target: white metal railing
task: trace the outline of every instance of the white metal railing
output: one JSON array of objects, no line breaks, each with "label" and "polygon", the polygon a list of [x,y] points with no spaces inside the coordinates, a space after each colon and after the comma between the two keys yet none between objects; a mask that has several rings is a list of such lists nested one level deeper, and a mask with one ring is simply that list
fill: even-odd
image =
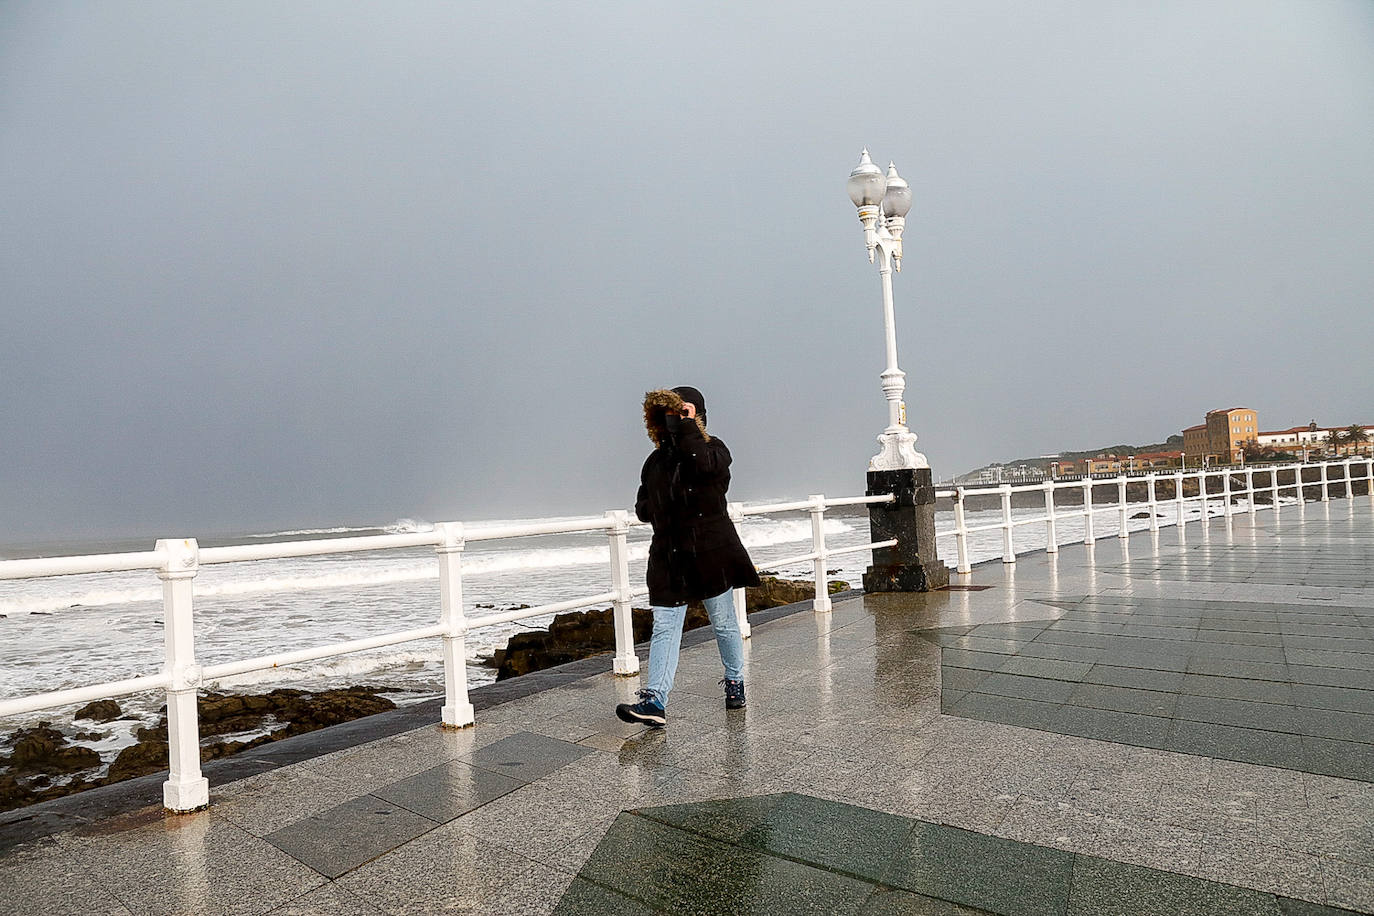
[{"label": "white metal railing", "polygon": [[[1293,489],[1301,503],[1306,489],[1320,487],[1322,501],[1329,501],[1331,486],[1343,483],[1346,498],[1353,497],[1353,480],[1365,480],[1370,497],[1374,499],[1374,457],[1355,457],[1335,462],[1192,469],[1076,479],[1055,480],[1019,485],[1004,484],[987,487],[960,486],[936,490],[936,499],[953,499],[955,528],[936,532],[936,538],[951,537],[956,539],[957,573],[971,572],[967,536],[977,532],[998,530],[1002,532],[1004,564],[1017,561],[1013,532],[1016,526],[1039,524],[1046,525],[1046,549],[1050,554],[1058,551],[1056,520],[1080,515],[1084,520],[1084,543],[1092,543],[1096,538],[1093,519],[1096,513],[1115,512],[1119,515],[1118,538],[1128,538],[1128,510],[1131,505],[1127,498],[1127,484],[1145,481],[1150,530],[1158,532],[1160,502],[1157,495],[1157,481],[1163,477],[1172,481],[1173,524],[1177,527],[1180,543],[1186,542],[1185,507],[1187,502],[1200,501],[1201,519],[1208,520],[1208,498],[1221,497],[1226,518],[1234,514],[1234,497],[1245,496],[1249,514],[1257,513],[1256,493],[1267,493],[1271,508],[1279,512],[1281,491]],[[978,496],[1000,496],[1001,519],[995,523],[967,526],[965,499]],[[1044,491],[1045,515],[1020,518],[1012,517],[1012,497],[1014,493]],[[1076,488],[1082,491],[1082,508],[1060,510],[1055,506],[1055,491]],[[1116,483],[1117,501],[1104,505],[1094,505],[1093,489]],[[1184,481],[1196,481],[1199,489],[1195,496],[1184,496]],[[1255,474],[1269,475],[1267,486],[1255,487]],[[1209,480],[1220,477],[1221,488],[1215,493],[1209,492]],[[1331,479],[1328,468],[1342,467],[1342,477]],[[1280,472],[1291,472],[1292,482],[1279,483]],[[1244,489],[1233,489],[1233,480],[1244,477]],[[1352,468],[1363,468],[1361,475],[1352,477]],[[1308,469],[1320,476],[1307,480]]]},{"label": "white metal railing", "polygon": [[[608,602],[612,603],[615,639],[614,674],[628,676],[639,673],[639,662],[634,650],[631,602],[649,592],[631,588],[627,534],[631,528],[645,526],[625,510],[611,510],[600,517],[467,528],[460,522],[443,522],[424,532],[200,548],[196,539],[158,539],[153,551],[0,561],[0,580],[139,570],[154,571],[163,584],[164,666],[158,674],[0,700],[0,717],[153,690],[166,691],[170,774],[162,789],[165,807],[184,812],[208,805],[208,782],[200,770],[197,694],[202,685],[228,677],[419,640],[440,638],[445,677],[441,723],[451,728],[474,724],[474,712],[467,690],[465,635],[474,629]],[[327,645],[203,666],[196,663],[193,583],[200,566],[434,546],[439,564],[440,606],[437,624]],[[464,613],[462,555],[467,542],[604,530],[609,540],[610,591],[471,619]],[[823,522],[827,508],[891,502],[891,495],[828,499],[817,494],[804,501],[755,505],[730,503],[728,512],[737,527],[745,516],[804,511],[811,519],[812,549],[804,555],[769,561],[772,566],[811,561],[814,566],[814,611],[827,613],[831,606],[826,575],[826,559],[839,554],[890,547],[895,539],[835,549],[825,545]],[[749,638],[744,589],[736,589],[733,598],[742,634]]]}]

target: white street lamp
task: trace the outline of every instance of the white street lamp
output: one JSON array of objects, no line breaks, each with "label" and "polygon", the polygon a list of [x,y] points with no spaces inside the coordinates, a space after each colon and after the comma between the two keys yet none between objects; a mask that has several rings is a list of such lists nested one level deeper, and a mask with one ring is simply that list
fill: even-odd
[{"label": "white street lamp", "polygon": [[912,200],[909,186],[898,174],[894,164],[890,164],[887,176],[871,161],[868,151],[863,149],[859,165],[850,174],[847,185],[849,196],[858,210],[870,262],[877,262],[881,279],[886,338],[886,369],[881,375],[883,390],[888,403],[889,424],[878,438],[880,452],[870,460],[869,471],[929,467],[926,457],[915,449],[916,436],[905,426],[905,411],[902,399],[905,386],[905,373],[898,368],[891,272],[900,272],[902,253],[902,235]]}]

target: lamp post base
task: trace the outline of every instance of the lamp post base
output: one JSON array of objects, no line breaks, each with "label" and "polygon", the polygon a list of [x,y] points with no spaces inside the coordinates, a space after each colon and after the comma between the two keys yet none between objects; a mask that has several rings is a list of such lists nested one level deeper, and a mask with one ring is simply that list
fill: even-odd
[{"label": "lamp post base", "polygon": [[936,554],[935,527],[935,490],[930,469],[906,467],[892,470],[869,470],[867,495],[893,494],[897,498],[891,503],[869,505],[870,532],[874,541],[897,539],[897,545],[873,550],[873,564],[863,574],[863,587],[866,592],[924,592],[949,585],[949,570]]},{"label": "lamp post base", "polygon": [[916,435],[903,428],[886,430],[876,438],[880,446],[880,452],[869,461],[869,472],[885,471],[901,469],[930,469],[926,457],[915,449]]}]

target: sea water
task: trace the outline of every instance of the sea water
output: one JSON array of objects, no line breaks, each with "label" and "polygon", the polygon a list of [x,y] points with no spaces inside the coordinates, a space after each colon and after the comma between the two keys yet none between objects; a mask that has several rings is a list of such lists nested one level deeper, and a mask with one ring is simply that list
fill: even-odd
[{"label": "sea water", "polygon": [[[433,548],[414,548],[204,566],[194,580],[197,661],[204,665],[319,646],[433,624],[439,613],[438,563]],[[164,662],[161,586],[153,571],[144,570],[0,582],[0,696],[8,698],[157,673]],[[463,598],[469,617],[566,600],[610,590],[609,545],[603,531],[469,542],[463,552]],[[394,687],[399,703],[440,693],[444,677],[437,639],[230,677],[207,685],[211,689],[260,693],[283,685],[314,690],[358,684]],[[746,517],[740,525],[741,538],[759,569],[791,578],[810,579],[811,562],[778,565],[774,560],[810,552],[811,524],[805,513]],[[119,699],[130,720],[87,728],[87,743],[111,757],[131,741],[134,728],[156,722],[164,697],[154,692]],[[470,688],[494,681],[494,671],[480,663],[519,631],[547,626],[552,618],[544,616],[473,630],[466,639]],[[302,529],[201,540],[201,547],[426,530],[426,523],[407,519],[379,527]],[[830,549],[867,543],[871,540],[864,506],[827,511],[823,530]],[[859,551],[834,557],[826,564],[829,576],[858,588],[871,554]],[[969,561],[976,563],[1002,556],[1002,531],[990,530],[969,535]],[[67,729],[75,706],[0,720],[0,736],[43,719]],[[643,583],[650,534],[639,526],[628,535],[631,581]],[[1082,511],[1061,506],[1056,539],[1064,545],[1083,538]],[[151,549],[147,543],[109,542],[48,550],[44,555]],[[1033,523],[1015,528],[1017,553],[1045,547],[1045,525]],[[1103,510],[1094,516],[1098,538],[1117,534],[1120,514]],[[1000,522],[1000,509],[969,510],[966,524],[975,527]],[[937,538],[939,556],[953,567],[956,547],[953,536]],[[937,512],[937,533],[953,530],[952,512]],[[1043,517],[1043,508],[1017,508],[1015,519]],[[1173,522],[1174,504],[1161,502],[1162,524]],[[33,549],[0,549],[0,558],[34,554]],[[1129,530],[1148,528],[1148,518],[1128,520]],[[1189,502],[1184,518],[1199,518],[1197,502]],[[1222,511],[1219,498],[1210,505],[1211,515]]]}]

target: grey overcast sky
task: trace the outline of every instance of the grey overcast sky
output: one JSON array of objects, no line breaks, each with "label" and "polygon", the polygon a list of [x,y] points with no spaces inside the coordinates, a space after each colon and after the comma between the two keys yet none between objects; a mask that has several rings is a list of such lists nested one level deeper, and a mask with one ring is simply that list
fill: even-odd
[{"label": "grey overcast sky", "polygon": [[915,192],[896,300],[909,418],[939,477],[1025,454],[1164,439],[1218,406],[1254,406],[1263,427],[1373,421],[1374,181],[1374,3],[1364,0],[1117,2],[618,3],[6,2],[0,21],[0,543],[101,534],[197,534],[290,526],[598,512],[630,503],[647,447],[638,406],[646,388],[693,383],[706,394],[713,429],[733,448],[736,497],[859,493],[884,418],[880,289],[843,183],[865,144],[882,165],[894,158]]}]

